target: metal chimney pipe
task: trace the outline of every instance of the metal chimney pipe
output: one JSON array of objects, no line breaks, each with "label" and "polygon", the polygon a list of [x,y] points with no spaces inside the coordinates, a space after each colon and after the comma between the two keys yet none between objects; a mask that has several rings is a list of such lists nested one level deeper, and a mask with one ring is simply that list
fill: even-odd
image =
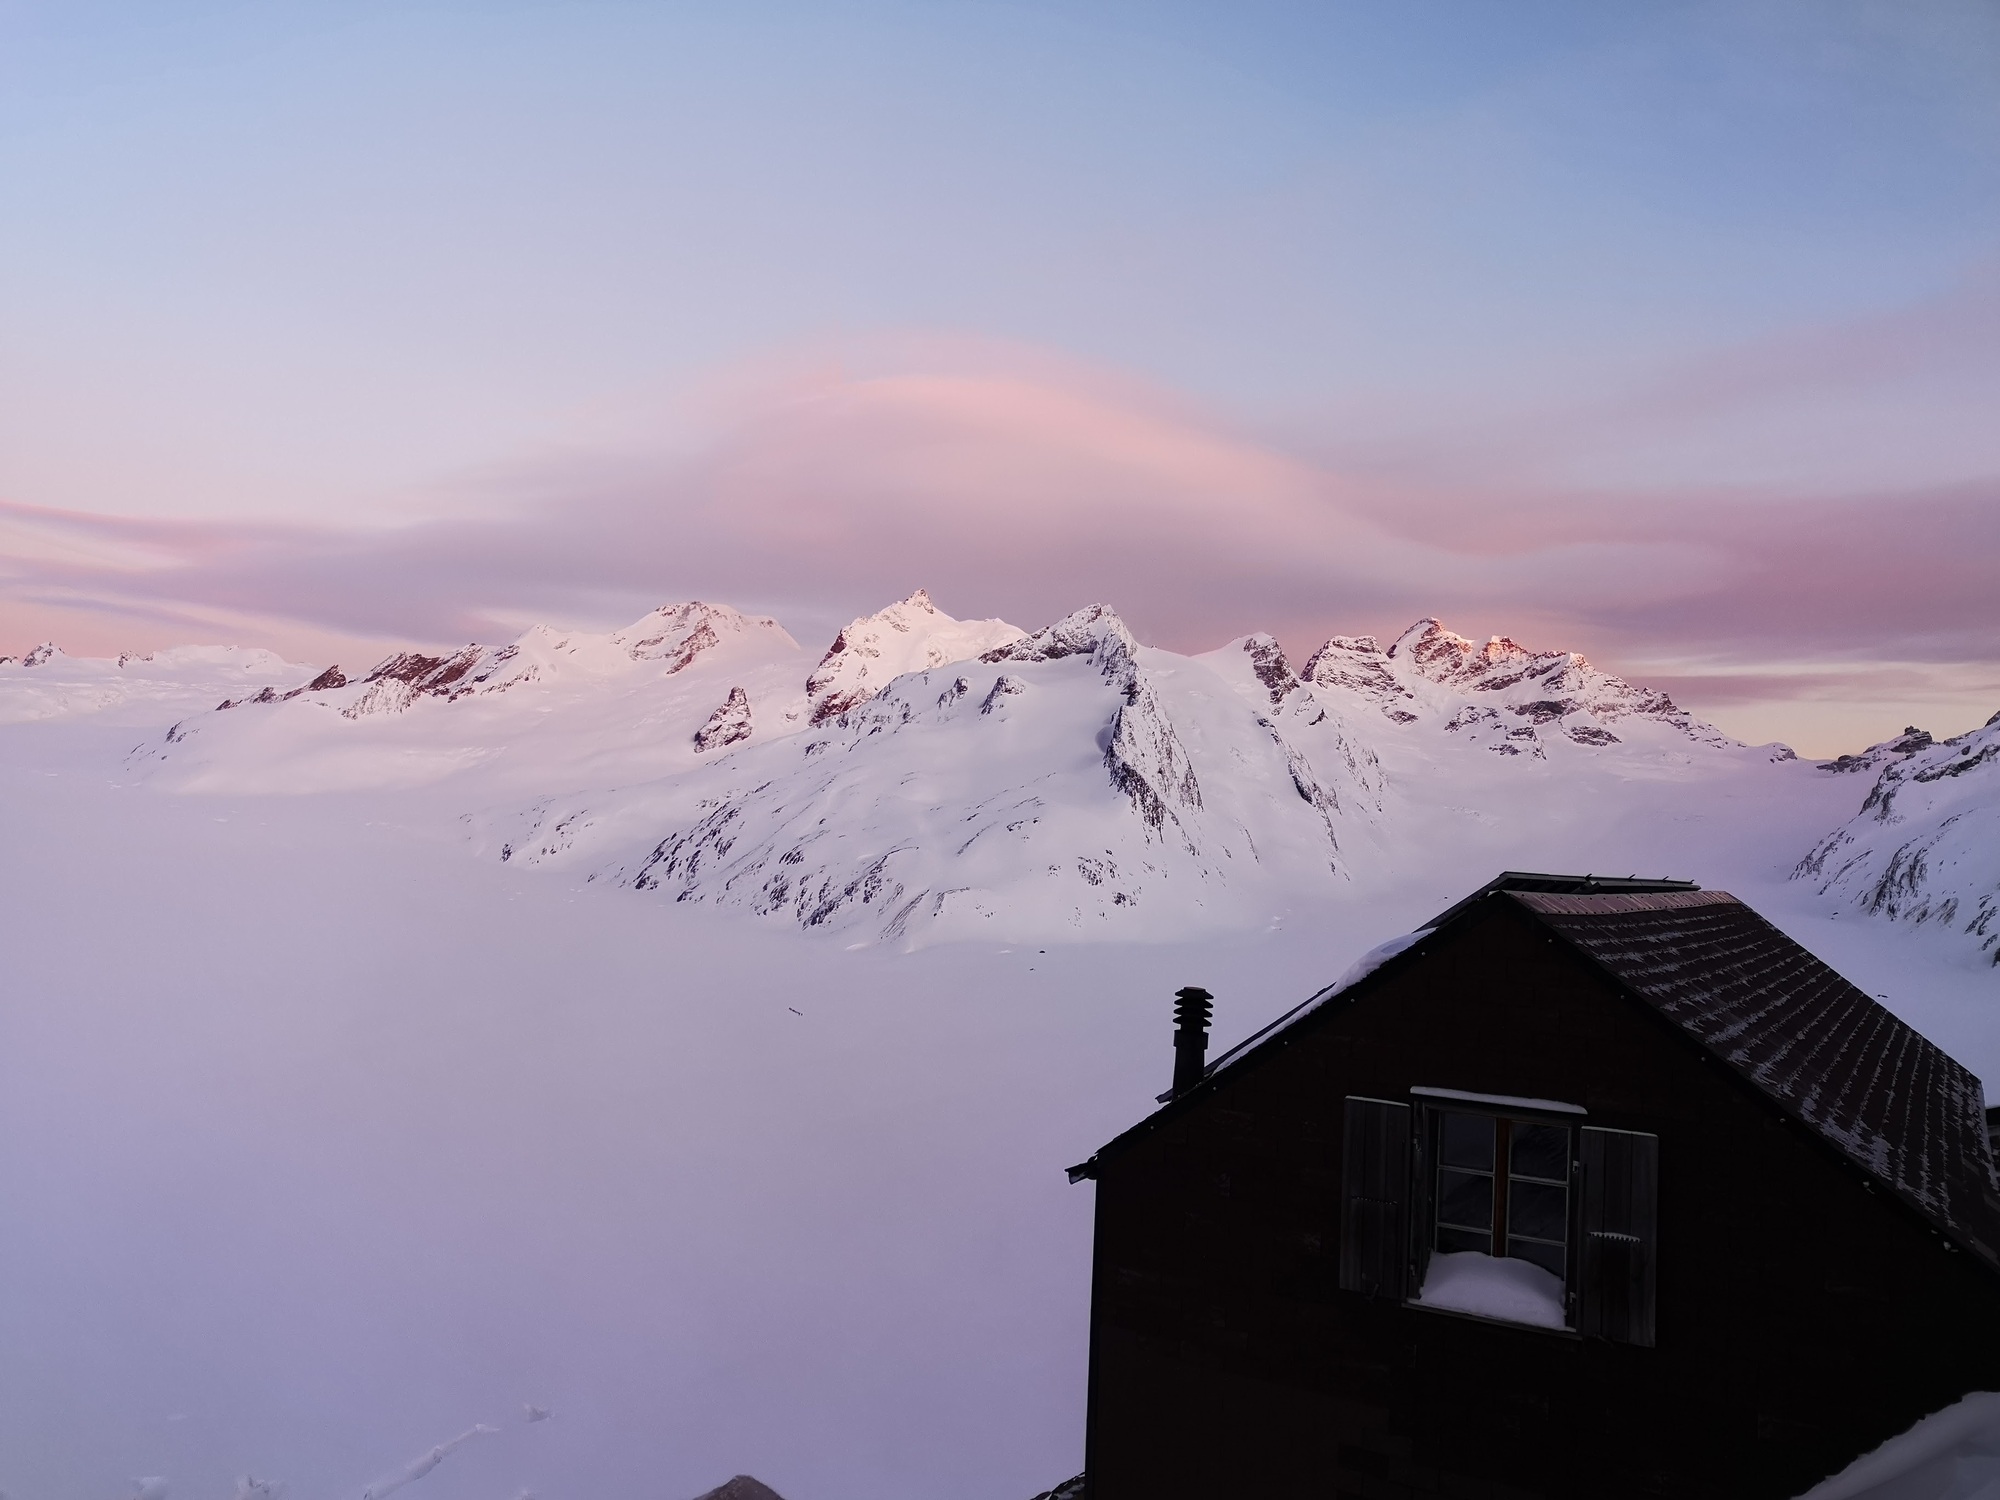
[{"label": "metal chimney pipe", "polygon": [[1199,987],[1186,987],[1176,992],[1175,1018],[1176,1028],[1174,1039],[1175,1063],[1172,1086],[1169,1097],[1177,1096],[1199,1083],[1203,1075],[1208,1037],[1208,1026],[1213,1010],[1211,993]]}]

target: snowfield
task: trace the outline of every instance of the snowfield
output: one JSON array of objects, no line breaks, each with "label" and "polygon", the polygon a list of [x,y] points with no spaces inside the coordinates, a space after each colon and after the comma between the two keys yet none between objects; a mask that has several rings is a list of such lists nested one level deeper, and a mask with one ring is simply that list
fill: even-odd
[{"label": "snowfield", "polygon": [[0,664],[0,883],[10,996],[0,1018],[0,1487],[16,1500],[130,1494],[133,1476],[164,1477],[176,1500],[230,1496],[246,1474],[304,1500],[398,1487],[439,1500],[629,1492],[688,1497],[749,1471],[794,1500],[1024,1500],[1079,1468],[1091,1197],[1061,1171],[1147,1111],[1171,1072],[1170,994],[1193,982],[1217,993],[1219,1052],[1505,867],[1684,876],[1740,895],[1985,1076],[2000,1082],[2000,1029],[1992,1021],[2000,725],[1941,743],[1905,738],[1827,767],[1732,741],[1666,700],[1564,653],[1466,641],[1425,620],[1390,644],[1340,637],[1298,662],[1258,634],[1193,657],[1146,647],[1103,605],[1035,630],[952,619],[921,593],[853,623],[816,659],[773,622],[712,604],[669,605],[610,635],[535,629],[509,644],[335,666],[207,647],[112,663],[41,650]]}]

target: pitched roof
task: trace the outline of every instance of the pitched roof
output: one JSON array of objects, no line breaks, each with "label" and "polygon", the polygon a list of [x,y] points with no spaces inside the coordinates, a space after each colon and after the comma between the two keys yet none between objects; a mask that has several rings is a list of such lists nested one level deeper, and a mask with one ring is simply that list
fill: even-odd
[{"label": "pitched roof", "polygon": [[1701,888],[1692,882],[1667,878],[1611,877],[1592,874],[1572,875],[1506,870],[1423,925],[1427,928],[1438,928],[1490,894],[1499,891],[1528,891],[1565,894],[1642,893],[1677,891],[1696,891]]},{"label": "pitched roof", "polygon": [[1942,1229],[1993,1258],[2000,1228],[1991,1200],[1992,1161],[1980,1081],[1964,1067],[1733,896],[1710,891],[1575,895],[1512,891],[1504,894],[1574,946]]},{"label": "pitched roof", "polygon": [[[1996,1265],[2000,1263],[2000,1211],[1981,1082],[1967,1069],[1732,895],[1650,881],[1651,889],[1589,894],[1528,890],[1504,876],[1481,890],[1481,898],[1510,901],[1599,966],[1614,982],[1659,1012],[1938,1228]],[[1211,1064],[1205,1080],[1101,1148],[1091,1160],[1070,1169],[1072,1180],[1094,1175],[1097,1162],[1211,1091],[1222,1073],[1289,1041],[1302,1028],[1344,1008],[1358,993],[1424,959],[1447,924],[1442,917],[1433,927],[1383,945],[1349,973]],[[1470,900],[1444,914],[1455,920],[1471,914]]]}]

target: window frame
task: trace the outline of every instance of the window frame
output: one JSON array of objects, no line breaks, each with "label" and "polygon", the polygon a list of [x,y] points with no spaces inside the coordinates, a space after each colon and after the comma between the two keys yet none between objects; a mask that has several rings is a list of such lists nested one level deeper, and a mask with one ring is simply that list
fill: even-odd
[{"label": "window frame", "polygon": [[[1403,1305],[1419,1310],[1563,1337],[1580,1337],[1581,1132],[1589,1115],[1582,1107],[1563,1103],[1445,1089],[1413,1088],[1409,1234],[1412,1242]],[[1472,1115],[1491,1121],[1494,1132],[1491,1189],[1487,1255],[1493,1254],[1492,1245],[1515,1239],[1554,1244],[1540,1237],[1511,1234],[1507,1221],[1510,1198],[1507,1188],[1514,1176],[1511,1157],[1512,1123],[1559,1127],[1565,1131],[1566,1151],[1562,1289],[1563,1327],[1555,1328],[1436,1306],[1420,1301],[1432,1254],[1439,1252],[1440,1173],[1453,1170],[1481,1176],[1477,1168],[1445,1164],[1441,1146],[1444,1116]],[[1519,1173],[1526,1183],[1547,1183],[1555,1180]],[[1460,1232],[1479,1232],[1467,1225]]]}]

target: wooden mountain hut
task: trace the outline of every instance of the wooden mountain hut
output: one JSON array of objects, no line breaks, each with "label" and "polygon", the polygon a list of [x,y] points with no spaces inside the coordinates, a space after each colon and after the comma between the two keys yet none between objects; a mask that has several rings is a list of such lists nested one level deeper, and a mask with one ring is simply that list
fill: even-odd
[{"label": "wooden mountain hut", "polygon": [[1184,990],[1176,1084],[1157,1111],[1070,1172],[1097,1185],[1086,1456],[1089,1500],[1485,1497],[1492,1500],[1604,1500],[1618,1496],[1792,1498],[1922,1417],[1975,1390],[2000,1390],[2000,1204],[1979,1079],[1734,897],[1685,884],[1517,874],[1505,874],[1221,1058],[1205,1062],[1206,995]]}]

